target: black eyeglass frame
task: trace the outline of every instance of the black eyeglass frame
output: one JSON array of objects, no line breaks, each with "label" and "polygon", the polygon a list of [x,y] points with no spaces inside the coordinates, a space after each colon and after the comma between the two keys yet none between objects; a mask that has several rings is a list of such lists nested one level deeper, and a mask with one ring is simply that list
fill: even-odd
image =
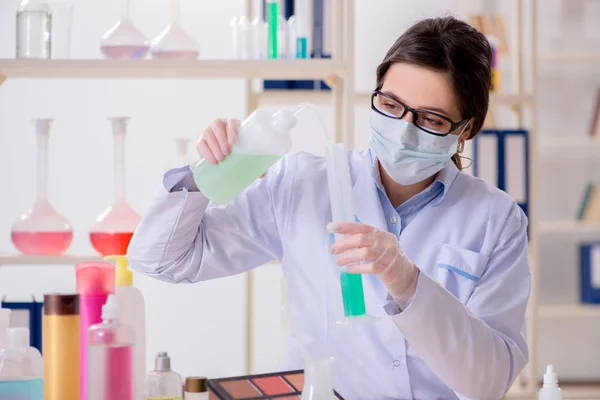
[{"label": "black eyeglass frame", "polygon": [[[372,91],[371,104],[371,109],[386,117],[399,120],[405,117],[408,111],[413,115],[413,124],[422,130],[432,135],[444,137],[450,134],[473,119],[470,117],[466,118],[458,122],[455,122],[449,118],[433,111],[417,109],[412,108],[400,101],[389,95],[384,93],[379,90]],[[450,129],[447,133],[436,132],[420,126],[417,122],[418,118],[418,113],[423,113],[432,114],[450,123],[451,124]],[[399,104],[404,107],[403,113],[399,117],[387,114],[375,107],[374,102],[374,98],[377,96],[383,96]]]}]

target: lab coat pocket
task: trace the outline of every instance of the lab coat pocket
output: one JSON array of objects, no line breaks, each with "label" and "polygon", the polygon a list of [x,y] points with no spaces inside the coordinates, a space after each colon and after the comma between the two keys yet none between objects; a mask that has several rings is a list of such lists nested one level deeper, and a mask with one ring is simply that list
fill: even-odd
[{"label": "lab coat pocket", "polygon": [[467,301],[477,284],[487,264],[488,257],[482,254],[466,249],[446,244],[442,244],[441,248],[436,258],[435,279],[464,304]]}]

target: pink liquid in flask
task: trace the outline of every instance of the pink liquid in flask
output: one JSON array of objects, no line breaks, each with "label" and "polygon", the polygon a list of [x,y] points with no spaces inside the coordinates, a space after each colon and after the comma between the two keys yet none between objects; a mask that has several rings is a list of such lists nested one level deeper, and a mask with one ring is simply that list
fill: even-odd
[{"label": "pink liquid in flask", "polygon": [[101,51],[104,56],[108,59],[126,60],[129,59],[142,59],[146,57],[149,51],[149,46],[145,45],[107,45],[101,47]]},{"label": "pink liquid in flask", "polygon": [[43,232],[12,231],[11,236],[12,241],[17,250],[23,254],[28,255],[60,255],[68,249],[72,241],[73,235],[71,231]]},{"label": "pink liquid in flask", "polygon": [[101,232],[92,232],[90,235],[90,240],[95,250],[103,256],[112,255],[123,255],[127,254],[127,249],[134,232],[103,233]]}]

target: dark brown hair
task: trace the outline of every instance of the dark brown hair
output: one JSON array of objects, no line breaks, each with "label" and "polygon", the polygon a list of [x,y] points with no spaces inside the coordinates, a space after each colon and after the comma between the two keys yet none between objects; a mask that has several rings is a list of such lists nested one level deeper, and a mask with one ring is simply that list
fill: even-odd
[{"label": "dark brown hair", "polygon": [[[425,19],[413,25],[399,37],[388,51],[384,59],[377,69],[377,88],[381,89],[386,73],[391,65],[397,63],[408,63],[442,72],[446,72],[450,75],[455,93],[458,99],[462,118],[473,117],[473,126],[468,139],[472,138],[479,133],[486,117],[489,103],[489,94],[491,87],[491,71],[492,53],[488,38],[465,22],[450,16],[445,17]],[[452,159],[459,169],[463,169],[459,154],[453,155]]]}]

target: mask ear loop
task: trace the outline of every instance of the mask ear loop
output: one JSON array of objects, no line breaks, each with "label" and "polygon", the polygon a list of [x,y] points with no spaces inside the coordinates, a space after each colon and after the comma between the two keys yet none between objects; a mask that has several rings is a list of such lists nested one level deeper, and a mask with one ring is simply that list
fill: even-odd
[{"label": "mask ear loop", "polygon": [[[465,166],[462,167],[463,170],[469,168],[473,165],[473,159],[470,158],[465,156],[461,155],[464,150],[464,144],[467,139],[464,140],[459,142],[457,146],[457,151],[456,153],[461,160],[468,160],[469,164]],[[462,135],[471,121],[473,120],[471,120],[464,125],[462,130],[460,134],[459,135],[459,140]]]}]

